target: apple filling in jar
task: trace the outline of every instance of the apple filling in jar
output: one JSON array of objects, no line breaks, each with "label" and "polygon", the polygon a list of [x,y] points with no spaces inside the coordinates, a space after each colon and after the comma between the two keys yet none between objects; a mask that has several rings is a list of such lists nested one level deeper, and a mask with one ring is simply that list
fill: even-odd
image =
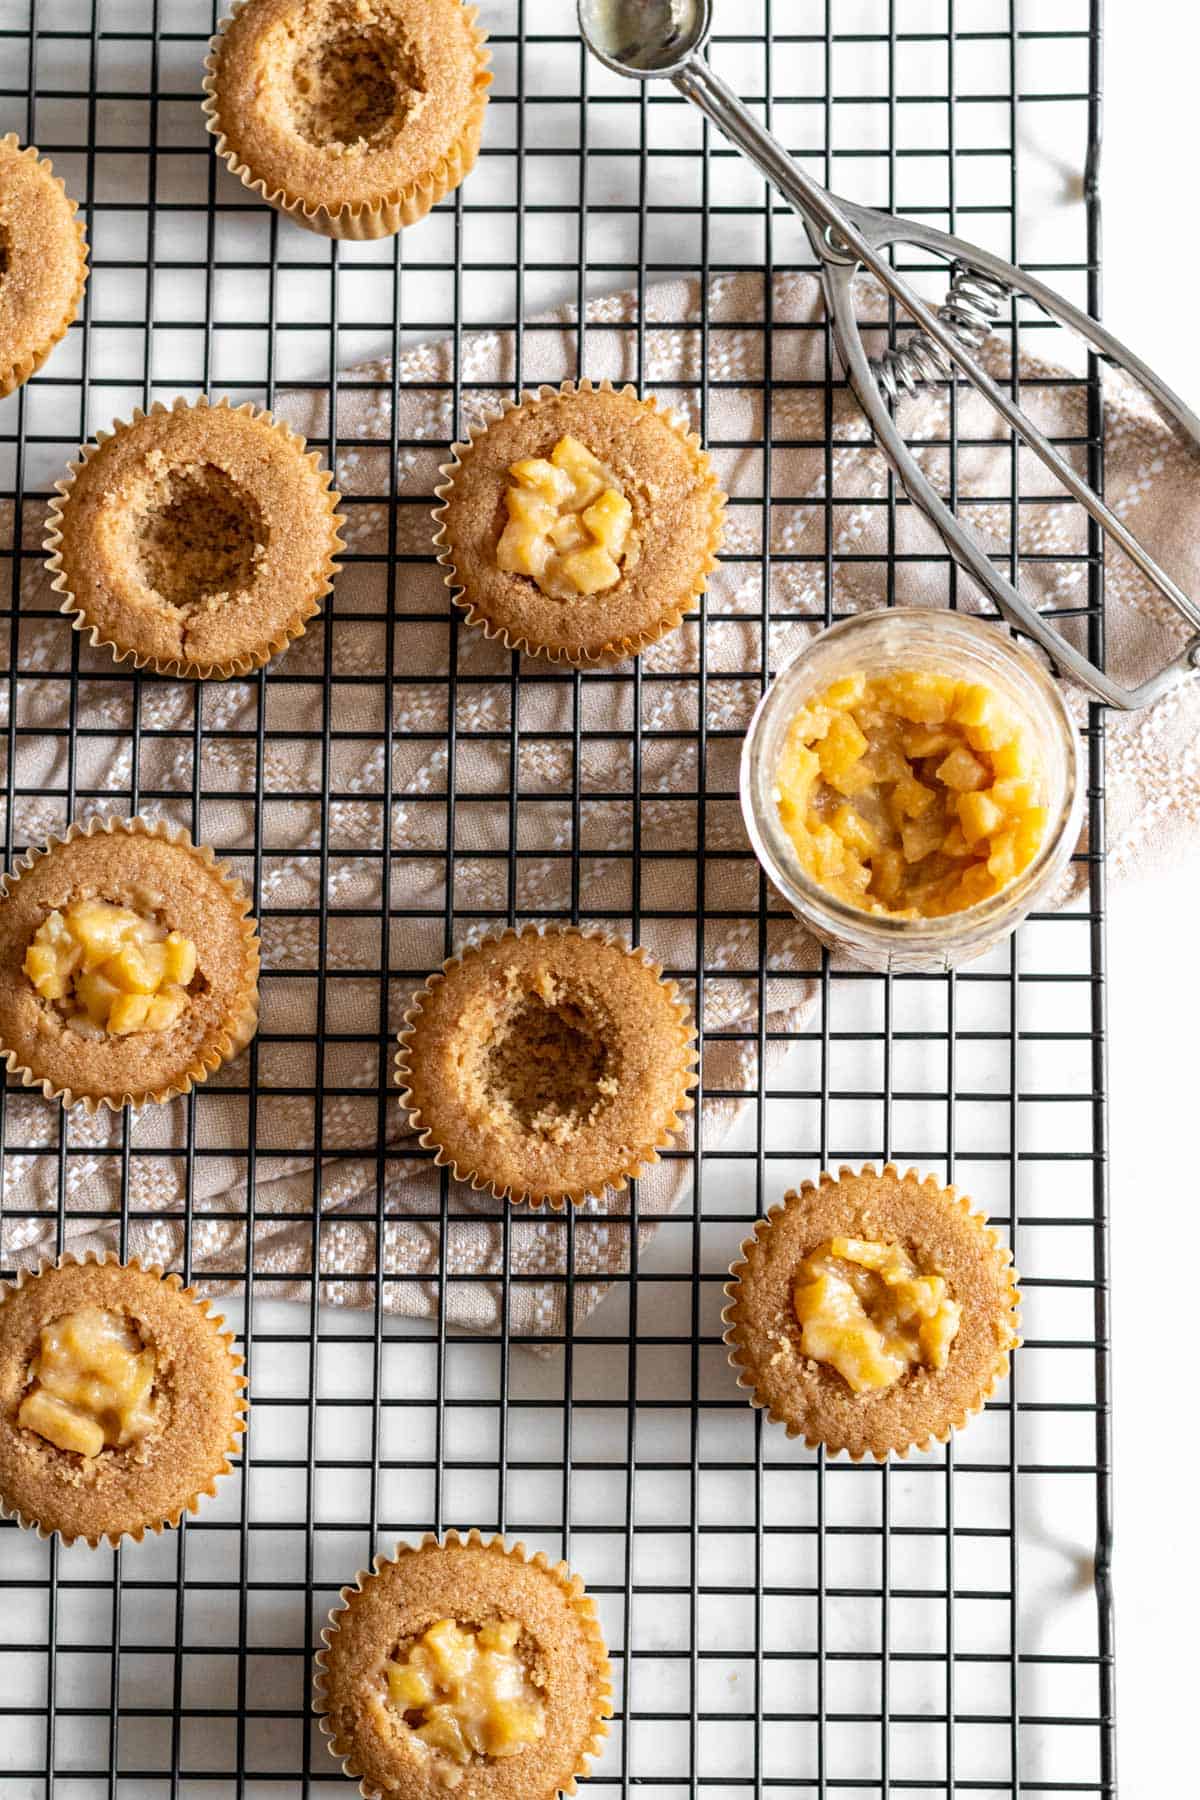
[{"label": "apple filling in jar", "polygon": [[498,569],[530,578],[548,598],[571,599],[603,592],[618,583],[624,567],[633,568],[639,548],[632,526],[632,508],[617,479],[579,440],[567,434],[555,446],[550,457],[525,459],[510,465],[512,483],[505,495],[508,520],[498,542],[496,556]]},{"label": "apple filling in jar", "polygon": [[106,1448],[122,1448],[145,1438],[155,1425],[153,1389],[156,1373],[154,1349],[144,1344],[129,1320],[103,1308],[87,1307],[54,1320],[40,1329],[40,1347],[29,1368],[30,1384],[19,1406],[18,1424],[64,1451],[92,1460]]},{"label": "apple filling in jar", "polygon": [[187,989],[196,974],[197,954],[193,941],[128,908],[95,899],[84,899],[50,913],[35,933],[24,958],[24,972],[41,998],[53,1003],[69,1026],[86,1034],[126,1035],[162,1031],[176,1023],[187,1002]]},{"label": "apple filling in jar", "polygon": [[515,1756],[545,1734],[545,1703],[520,1652],[521,1624],[512,1620],[495,1620],[475,1626],[440,1618],[385,1665],[389,1700],[418,1738],[449,1762],[442,1782],[449,1788],[458,1785],[464,1768],[475,1759]]},{"label": "apple filling in jar", "polygon": [[943,1275],[919,1270],[900,1245],[836,1237],[803,1260],[793,1288],[793,1307],[801,1330],[802,1354],[835,1369],[856,1394],[890,1387],[913,1367],[943,1368],[960,1323],[961,1309],[949,1296]]},{"label": "apple filling in jar", "polygon": [[904,918],[935,918],[963,910],[1001,891],[1032,862],[1044,839],[1048,820],[1041,769],[1029,734],[1000,694],[980,683],[918,670],[896,670],[876,677],[854,674],[832,683],[793,717],[775,772],[774,791],[779,817],[806,872],[832,895],[864,911]]}]

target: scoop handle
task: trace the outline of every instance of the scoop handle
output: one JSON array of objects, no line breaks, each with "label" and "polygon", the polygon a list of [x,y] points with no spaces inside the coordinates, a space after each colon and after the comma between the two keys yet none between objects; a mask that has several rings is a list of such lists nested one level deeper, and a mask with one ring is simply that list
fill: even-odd
[{"label": "scoop handle", "polygon": [[[1198,449],[1200,445],[1200,420],[1147,365],[1100,324],[1018,267],[936,228],[839,200],[813,181],[701,56],[693,55],[669,78],[749,159],[802,218],[819,261],[833,332],[852,386],[885,455],[916,505],[926,514],[951,551],[1012,623],[1042,645],[1055,662],[1106,703],[1122,710],[1136,710],[1150,703],[1200,664],[1200,607],[1182,590],[1008,394],[999,387],[960,338],[896,271],[885,253],[893,243],[907,242],[965,264],[1035,301],[1049,315],[1084,338],[1100,357],[1131,374]],[[1126,688],[1073,648],[995,566],[983,546],[941,498],[910,452],[876,383],[856,320],[853,287],[858,267],[868,268],[908,315],[977,389],[1100,528],[1117,544],[1196,634],[1177,657],[1135,688]]]}]

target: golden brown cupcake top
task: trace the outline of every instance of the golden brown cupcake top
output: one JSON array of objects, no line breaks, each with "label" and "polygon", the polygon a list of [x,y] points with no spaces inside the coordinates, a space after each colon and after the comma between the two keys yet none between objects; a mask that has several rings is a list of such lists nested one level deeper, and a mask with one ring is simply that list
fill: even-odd
[{"label": "golden brown cupcake top", "polygon": [[437,177],[466,140],[473,158],[490,82],[474,11],[457,0],[248,0],[220,31],[210,63],[213,121],[238,169],[262,183],[265,197],[274,204],[301,202],[306,212],[321,210],[334,218],[345,209],[370,209]]},{"label": "golden brown cupcake top", "polygon": [[259,667],[300,633],[328,590],[340,541],[330,475],[298,437],[255,408],[178,402],[170,410],[159,406],[86,448],[51,508],[46,544],[55,590],[66,595],[62,610],[90,629],[93,641],[167,675],[226,676]]},{"label": "golden brown cupcake top", "polygon": [[40,366],[76,316],[86,280],[86,244],[75,201],[70,199],[48,160],[41,159],[33,147],[22,150],[14,134],[0,138],[0,397],[9,394]]},{"label": "golden brown cupcake top", "polygon": [[574,1793],[576,1776],[586,1774],[586,1758],[597,1753],[612,1708],[609,1664],[592,1603],[565,1567],[472,1533],[465,1540],[451,1532],[444,1543],[429,1539],[417,1550],[403,1546],[342,1595],[346,1605],[332,1614],[317,1672],[316,1705],[333,1751],[369,1793],[399,1794],[410,1800],[443,1800],[449,1790],[465,1800],[547,1800],[561,1792]]},{"label": "golden brown cupcake top", "polygon": [[[501,636],[509,647],[577,663],[633,655],[678,625],[704,587],[719,544],[724,500],[700,443],[634,390],[584,384],[527,396],[455,450],[458,461],[445,467],[436,541],[456,599],[488,636]],[[572,445],[580,447],[600,472],[595,498],[628,503],[630,511],[611,570],[543,593],[535,569],[523,574],[508,553],[513,519],[509,492],[524,485],[517,471],[533,462],[568,468]],[[598,528],[579,540],[584,551],[609,553]],[[572,514],[549,521],[548,530],[571,524]],[[573,504],[570,495],[553,502],[566,515]]]},{"label": "golden brown cupcake top", "polygon": [[[208,852],[193,847],[183,834],[165,836],[139,820],[113,823],[56,841],[8,876],[0,906],[0,1051],[9,1058],[9,1068],[65,1098],[116,1106],[184,1091],[250,1040],[255,1025],[259,952],[247,896]],[[27,957],[53,914],[64,915],[84,901],[122,909],[193,946],[195,954],[179,1010],[158,1029],[144,1019],[128,1032],[112,1031],[88,1017],[86,1000],[71,983],[59,1000],[39,991],[27,970]]]},{"label": "golden brown cupcake top", "polygon": [[241,1361],[203,1303],[174,1276],[112,1259],[54,1265],[0,1290],[0,1501],[26,1523],[94,1544],[176,1525],[184,1510],[196,1511],[199,1495],[211,1494],[245,1423]]},{"label": "golden brown cupcake top", "polygon": [[792,1435],[802,1435],[809,1446],[878,1457],[943,1440],[979,1410],[1007,1371],[1009,1351],[1017,1344],[1019,1296],[1008,1250],[962,1194],[889,1164],[880,1174],[871,1166],[806,1183],[757,1225],[731,1272],[725,1336],[742,1386]]},{"label": "golden brown cupcake top", "polygon": [[619,1190],[670,1141],[695,1081],[693,1034],[686,1006],[655,965],[615,940],[570,928],[544,931],[529,928],[485,941],[454,959],[417,995],[401,1037],[396,1071],[414,1130],[460,1178],[515,1199],[558,1206],[610,1187]]}]

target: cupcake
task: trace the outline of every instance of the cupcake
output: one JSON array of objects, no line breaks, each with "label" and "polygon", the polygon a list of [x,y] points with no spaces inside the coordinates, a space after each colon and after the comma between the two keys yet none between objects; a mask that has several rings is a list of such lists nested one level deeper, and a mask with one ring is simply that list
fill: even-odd
[{"label": "cupcake", "polygon": [[12,392],[40,368],[78,314],[87,276],[87,248],[82,221],[61,180],[53,175],[52,165],[31,146],[22,151],[15,134],[0,138],[0,399]]},{"label": "cupcake", "polygon": [[227,1473],[245,1423],[243,1361],[203,1300],[176,1275],[109,1257],[80,1260],[68,1256],[0,1288],[0,1505],[22,1525],[94,1546],[176,1526]]},{"label": "cupcake", "polygon": [[476,162],[491,75],[476,10],[456,0],[244,0],[221,24],[206,61],[204,112],[219,155],[243,185],[301,225],[331,238],[369,239],[387,236],[420,219],[462,181]]},{"label": "cupcake", "polygon": [[454,460],[443,468],[435,540],[454,600],[488,637],[500,637],[508,648],[580,666],[635,655],[674,629],[704,590],[721,542],[724,496],[698,439],[633,389],[584,382],[529,394],[453,449]]},{"label": "cupcake", "polygon": [[332,1752],[368,1800],[385,1793],[409,1800],[436,1800],[457,1788],[474,1800],[549,1800],[560,1792],[571,1795],[601,1746],[612,1710],[609,1662],[592,1601],[566,1565],[473,1532],[426,1538],[417,1549],[402,1545],[345,1589],[322,1637],[327,1648],[316,1657],[315,1706]]},{"label": "cupcake", "polygon": [[847,1168],[791,1193],[757,1225],[731,1272],[725,1338],[741,1386],[751,1390],[752,1402],[809,1446],[883,1458],[945,1440],[983,1406],[1007,1372],[1010,1351],[1018,1344],[1019,1298],[1010,1254],[964,1195],[889,1164],[879,1174],[870,1164],[857,1174]]},{"label": "cupcake", "polygon": [[647,956],[607,936],[573,927],[542,930],[532,926],[490,937],[447,961],[418,994],[406,1014],[395,1068],[412,1129],[456,1177],[502,1198],[561,1207],[609,1189],[620,1191],[672,1140],[696,1082],[694,1029],[678,989]]},{"label": "cupcake", "polygon": [[256,1031],[259,945],[248,897],[228,869],[179,829],[138,818],[94,820],[28,855],[0,885],[0,1050],[10,1074],[68,1106],[79,1103],[88,1111],[170,1099],[187,1091],[246,1046]]},{"label": "cupcake", "polygon": [[160,403],[88,444],[51,501],[45,543],[54,590],[64,596],[60,610],[119,662],[127,658],[164,676],[227,678],[259,668],[302,633],[332,585],[341,519],[330,473],[300,437],[249,404],[237,408],[179,399],[168,409]]}]

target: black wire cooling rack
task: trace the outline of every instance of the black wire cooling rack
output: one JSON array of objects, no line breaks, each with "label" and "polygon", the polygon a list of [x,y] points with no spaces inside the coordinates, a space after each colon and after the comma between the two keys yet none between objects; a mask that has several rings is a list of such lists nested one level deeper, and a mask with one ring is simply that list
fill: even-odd
[{"label": "black wire cooling rack", "polygon": [[[1098,708],[1087,719],[1090,829],[1086,895],[959,974],[883,978],[776,953],[777,913],[732,818],[737,738],[774,658],[774,628],[825,624],[848,608],[845,578],[920,562],[955,605],[961,585],[937,545],[904,548],[911,511],[884,489],[887,548],[870,557],[841,536],[832,382],[723,366],[728,326],[769,339],[780,282],[811,265],[795,222],[668,90],[624,87],[584,60],[567,0],[491,0],[496,77],[478,170],[427,222],[384,244],[330,246],[263,209],[212,160],[199,111],[200,62],[216,14],[195,0],[0,0],[0,125],[48,152],[86,213],[93,266],[83,316],[40,376],[0,406],[5,642],[4,864],[72,818],[96,811],[165,813],[231,859],[255,892],[266,945],[261,1034],[224,1080],[156,1120],[68,1121],[26,1094],[4,1094],[0,1260],[80,1241],[164,1244],[188,1277],[216,1271],[249,1365],[253,1410],[241,1466],[194,1523],[137,1547],[68,1551],[10,1527],[0,1534],[0,1796],[276,1796],[348,1791],[307,1715],[311,1659],[327,1608],[377,1546],[451,1525],[499,1529],[572,1560],[598,1597],[614,1662],[618,1706],[596,1792],[1114,1794],[1104,1134],[1103,729]],[[422,1177],[387,1088],[394,1030],[407,995],[470,927],[529,915],[598,918],[652,945],[671,940],[705,1035],[704,1129],[668,1161],[676,1204],[652,1236],[636,1188],[600,1219],[621,1250],[591,1311],[595,1216],[527,1223],[496,1211],[484,1260],[462,1261],[454,1233],[471,1209],[433,1170],[406,1207],[420,1238],[417,1278],[388,1256],[397,1175]],[[729,553],[700,610],[691,663],[581,674],[521,662],[488,646],[449,609],[424,533],[434,465],[482,388],[514,389],[541,367],[539,312],[565,302],[573,372],[602,373],[608,334],[624,329],[635,379],[655,390],[657,332],[688,334],[691,370],[666,382],[725,466],[749,455],[753,478],[734,489]],[[1098,0],[719,0],[713,58],[829,185],[981,239],[1098,307],[1098,202],[1060,203],[1063,166],[1094,174],[1100,112]],[[1024,1277],[1026,1339],[1007,1387],[950,1448],[880,1469],[799,1450],[744,1403],[720,1346],[721,1285],[739,1239],[787,1185],[827,1164],[888,1156],[960,1182],[1010,1236]],[[59,619],[40,564],[47,493],[81,440],[139,404],[203,392],[300,410],[348,496],[350,554],[325,621],[260,677],[226,688],[143,679],[95,654]],[[359,1252],[323,1290],[334,1232],[318,1164],[340,1156],[368,1171],[353,1223]],[[1099,544],[1063,556],[1092,656],[1103,656]],[[715,282],[766,271],[753,318],[715,317]],[[1051,236],[1031,237],[1021,206],[1049,169],[1059,201]],[[1099,481],[1102,419],[1094,369],[1077,450]],[[648,326],[658,282],[690,281],[696,307]],[[405,435],[405,382],[420,380],[440,426]],[[733,386],[751,393],[742,433],[723,438],[710,421]],[[817,488],[790,493],[794,451],[817,455]],[[512,357],[502,382],[479,378],[479,342]],[[1001,504],[1016,518],[1027,500],[1016,453]],[[269,1232],[286,1236],[291,1287],[280,1297]],[[775,529],[802,501],[819,543]],[[754,628],[752,657],[724,652],[729,622]],[[617,313],[587,298],[634,288],[638,306]],[[788,427],[790,403],[816,405],[816,429]],[[950,490],[969,447],[950,429]],[[364,396],[385,424],[356,436]]]}]

